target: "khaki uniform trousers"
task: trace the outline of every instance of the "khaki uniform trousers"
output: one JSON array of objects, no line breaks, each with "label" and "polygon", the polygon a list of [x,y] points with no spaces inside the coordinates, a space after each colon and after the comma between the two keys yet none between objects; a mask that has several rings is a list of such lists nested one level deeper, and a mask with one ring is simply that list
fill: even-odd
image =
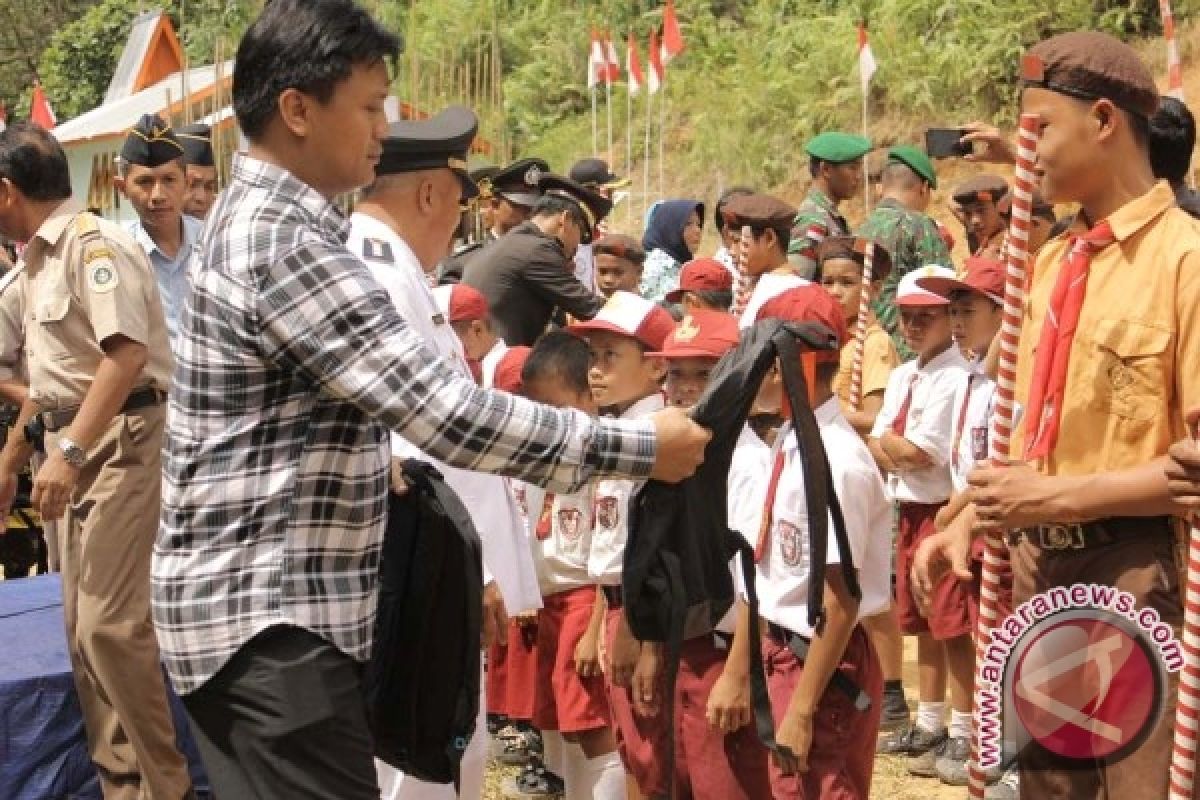
[{"label": "khaki uniform trousers", "polygon": [[[1148,520],[1145,531],[1121,536],[1113,542],[1076,551],[1045,551],[1024,536],[1011,550],[1015,606],[1055,586],[1069,586],[1076,583],[1111,585],[1132,594],[1138,608],[1154,607],[1163,621],[1172,627],[1178,640],[1181,631],[1183,614],[1174,538],[1170,532]],[[1072,800],[1161,800],[1168,795],[1168,771],[1171,758],[1174,716],[1178,686],[1178,673],[1167,673],[1162,717],[1136,751],[1113,763],[1092,762],[1068,764],[1033,742],[1019,754],[1021,798],[1042,800],[1065,798]]]},{"label": "khaki uniform trousers", "polygon": [[[105,800],[179,800],[187,795],[191,786],[186,761],[176,747],[174,729],[150,611],[150,562],[160,514],[161,451],[166,405],[161,405],[116,416],[91,450],[65,515],[59,525],[66,636],[92,760],[97,765]],[[46,434],[47,452],[57,446],[57,434]]]}]

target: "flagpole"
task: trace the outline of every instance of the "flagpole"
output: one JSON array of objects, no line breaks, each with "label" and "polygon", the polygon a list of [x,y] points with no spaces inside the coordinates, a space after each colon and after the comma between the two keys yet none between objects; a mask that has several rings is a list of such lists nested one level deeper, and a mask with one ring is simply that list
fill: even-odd
[{"label": "flagpole", "polygon": [[611,89],[612,83],[611,79],[605,81],[606,105],[607,129],[607,145],[606,160],[614,161],[613,150],[612,108],[611,103]]},{"label": "flagpole", "polygon": [[[632,138],[633,116],[633,96],[632,92],[627,90],[627,117],[625,176],[632,181],[633,162],[632,161]],[[629,226],[632,230],[634,218],[632,197],[628,198],[627,210]]]},{"label": "flagpole", "polygon": [[665,137],[666,111],[667,98],[665,80],[661,87],[662,95],[659,108],[659,129],[658,152],[658,194],[659,200],[662,200],[664,195],[664,178],[665,168],[664,164],[665,154],[665,147],[664,143]]},{"label": "flagpole", "polygon": [[644,135],[643,180],[642,204],[644,217],[649,208],[649,182],[650,160],[650,144],[652,120],[651,113],[652,95],[647,86],[646,99],[646,107]]},{"label": "flagpole", "polygon": [[590,91],[591,93],[591,116],[592,138],[592,153],[598,152],[598,138],[597,115],[597,94],[595,86],[592,86]]},{"label": "flagpole", "polygon": [[[868,159],[865,155],[863,161],[864,208],[864,216],[870,212],[871,201],[870,173]],[[869,103],[868,83],[864,80],[863,84],[862,101],[862,128],[864,137],[869,139],[868,111]]]}]

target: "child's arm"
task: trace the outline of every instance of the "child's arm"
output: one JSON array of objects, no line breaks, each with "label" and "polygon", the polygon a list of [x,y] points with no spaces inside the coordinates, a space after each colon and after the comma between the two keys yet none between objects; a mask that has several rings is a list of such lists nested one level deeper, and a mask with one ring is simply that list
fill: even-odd
[{"label": "child's arm", "polygon": [[860,410],[849,412],[845,416],[857,433],[864,437],[868,436],[874,427],[875,421],[883,405],[883,391],[877,391],[863,397]]},{"label": "child's arm", "polygon": [[615,634],[612,649],[608,656],[611,669],[611,679],[614,686],[629,687],[640,655],[641,645],[634,637],[629,627],[625,614],[621,612]]},{"label": "child's arm", "polygon": [[749,680],[750,659],[749,638],[749,608],[743,601],[738,600],[734,636],[721,674],[713,686],[707,701],[707,718],[710,725],[724,734],[733,733],[751,722],[753,718],[751,707]]},{"label": "child's arm", "polygon": [[965,508],[969,504],[968,495],[964,492],[956,492],[951,497],[947,504],[940,509],[935,518],[935,527],[940,531],[945,530]]},{"label": "child's arm", "polygon": [[928,453],[904,437],[890,431],[885,431],[879,439],[880,448],[895,466],[897,471],[917,471],[932,467],[935,463]]},{"label": "child's arm", "polygon": [[599,654],[600,650],[600,638],[602,634],[605,611],[605,601],[602,593],[597,586],[595,600],[588,625],[576,646],[574,655],[575,667],[578,674],[583,678],[601,674]]},{"label": "child's arm", "polygon": [[799,679],[777,733],[777,741],[791,750],[796,763],[784,766],[784,772],[808,772],[807,759],[812,740],[814,718],[819,703],[825,691],[839,691],[830,686],[832,676],[843,658],[857,619],[858,601],[850,593],[845,583],[840,564],[830,564],[826,572],[825,603],[826,615],[824,624],[814,635]]},{"label": "child's arm", "polygon": [[900,467],[884,449],[881,440],[882,437],[872,437],[867,440],[868,447],[875,461],[879,468],[886,473],[899,473]]}]

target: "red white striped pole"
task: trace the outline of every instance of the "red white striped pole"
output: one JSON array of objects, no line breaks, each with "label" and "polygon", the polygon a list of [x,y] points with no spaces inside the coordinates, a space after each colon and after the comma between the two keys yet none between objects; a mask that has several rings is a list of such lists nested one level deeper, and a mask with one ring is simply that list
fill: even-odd
[{"label": "red white striped pole", "polygon": [[850,404],[853,411],[860,411],[862,402],[862,384],[864,355],[870,305],[869,297],[872,275],[875,246],[874,242],[867,241],[865,245],[859,307],[855,333],[850,390]]},{"label": "red white striped pole", "polygon": [[1159,4],[1162,21],[1164,38],[1166,42],[1168,79],[1167,84],[1167,94],[1175,97],[1181,101],[1185,100],[1184,96],[1181,61],[1176,36],[1175,23],[1170,0],[1160,0]]},{"label": "red white striped pole", "polygon": [[747,271],[747,255],[753,243],[753,231],[751,226],[742,226],[737,256],[738,274],[735,285],[734,298],[731,310],[733,316],[740,318],[745,309],[754,288],[755,280]]},{"label": "red white striped pole", "polygon": [[[995,409],[991,422],[991,443],[998,460],[1006,460],[1010,454],[1010,441],[1014,422],[1016,365],[1029,255],[1028,244],[1032,213],[1032,198],[1037,179],[1033,171],[1039,134],[1039,117],[1035,114],[1022,114],[1019,119],[1015,178],[1007,243],[1006,278],[1003,308]],[[988,531],[982,570],[980,606],[976,636],[977,670],[982,666],[992,630],[999,622],[999,599],[1002,582],[1008,571],[1008,553],[1000,530]],[[979,758],[981,751],[981,728],[977,712],[973,717],[972,755],[968,772],[969,798],[983,800],[986,788],[986,778]],[[977,674],[975,710],[983,707],[980,691],[984,682],[981,674]]]},{"label": "red white striped pole", "polygon": [[1200,524],[1194,518],[1190,528],[1182,644],[1184,665],[1180,673],[1174,724],[1174,739],[1169,777],[1169,800],[1192,800],[1197,766],[1198,732],[1200,725]]}]

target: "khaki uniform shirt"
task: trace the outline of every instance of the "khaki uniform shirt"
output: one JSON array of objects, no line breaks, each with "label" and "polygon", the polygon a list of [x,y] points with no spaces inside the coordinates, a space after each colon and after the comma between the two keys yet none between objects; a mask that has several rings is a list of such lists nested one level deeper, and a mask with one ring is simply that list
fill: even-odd
[{"label": "khaki uniform shirt", "polygon": [[[1169,445],[1186,434],[1183,411],[1200,405],[1200,229],[1186,213],[1176,208],[1173,193],[1164,181],[1109,216],[1116,242],[1093,256],[1084,301],[1070,355],[1061,425],[1056,446],[1040,470],[1046,474],[1078,475],[1136,467],[1165,454]],[[1068,237],[1062,236],[1046,244],[1039,253],[1025,306],[1017,370],[1017,400],[1027,403],[1035,352],[1055,282],[1070,247]],[[1011,448],[1015,458],[1024,454],[1024,424],[1015,429]],[[1038,411],[1026,408],[1026,417]]]},{"label": "khaki uniform shirt", "polygon": [[[862,381],[862,394],[864,398],[874,393],[885,391],[892,371],[901,363],[898,353],[886,329],[873,318],[868,325],[864,342]],[[839,399],[844,413],[851,411],[851,387],[853,371],[854,341],[850,340],[841,350],[839,356],[839,369],[834,379],[832,388]]]},{"label": "khaki uniform shirt", "polygon": [[30,377],[30,397],[41,409],[78,408],[87,393],[104,353],[100,343],[112,336],[120,334],[147,347],[147,362],[133,389],[152,387],[165,392],[169,386],[173,364],[155,278],[144,251],[119,227],[80,211],[71,201],[66,201],[47,218],[22,253],[26,268],[16,285],[24,303],[26,356]]}]

